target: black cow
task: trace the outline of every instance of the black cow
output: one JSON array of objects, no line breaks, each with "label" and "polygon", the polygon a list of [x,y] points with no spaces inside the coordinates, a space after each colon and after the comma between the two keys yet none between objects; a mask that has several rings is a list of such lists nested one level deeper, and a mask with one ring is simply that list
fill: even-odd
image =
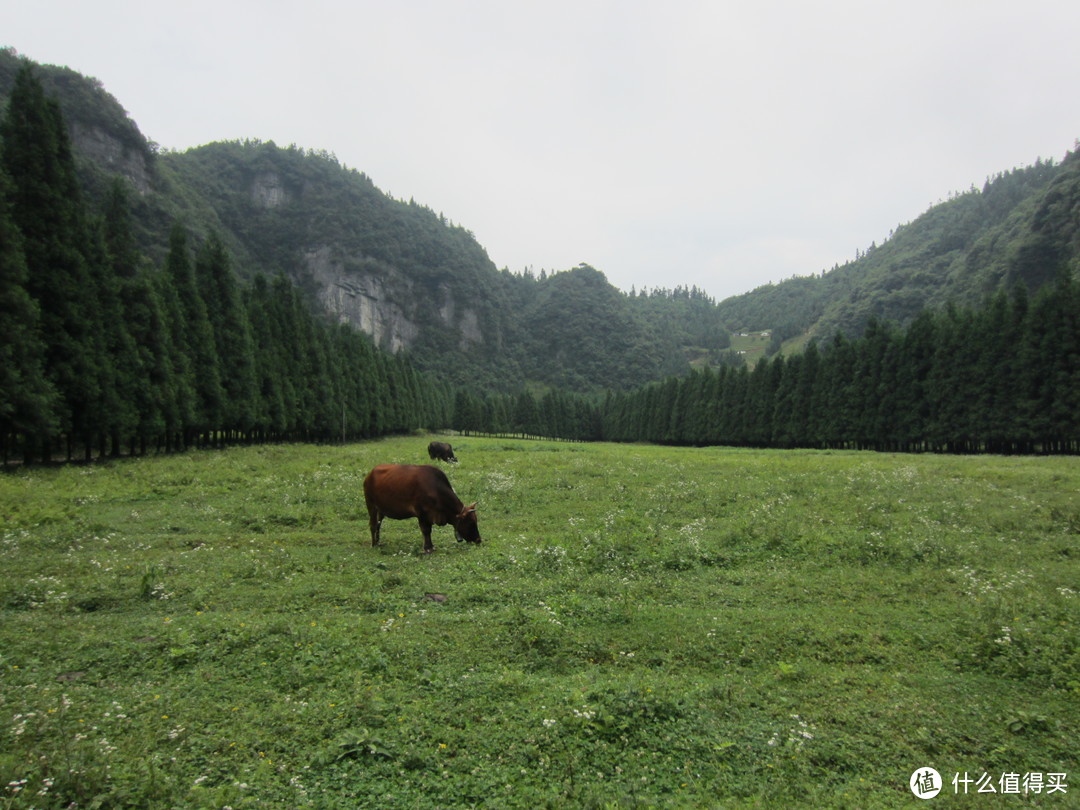
[{"label": "black cow", "polygon": [[433,441],[428,445],[428,450],[429,456],[432,460],[437,459],[447,462],[455,463],[458,461],[450,444],[445,442]]},{"label": "black cow", "polygon": [[475,503],[466,507],[454,492],[446,474],[437,467],[426,465],[405,465],[383,464],[375,467],[366,477],[363,484],[373,546],[379,545],[381,523],[384,518],[399,519],[417,518],[424,538],[424,552],[430,554],[434,549],[431,539],[431,526],[452,524],[458,539],[480,544],[481,539],[478,527]]}]

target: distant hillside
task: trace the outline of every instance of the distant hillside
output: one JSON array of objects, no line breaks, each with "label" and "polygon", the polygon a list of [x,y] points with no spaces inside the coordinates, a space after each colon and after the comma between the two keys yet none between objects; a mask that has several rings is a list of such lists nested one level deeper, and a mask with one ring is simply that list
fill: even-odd
[{"label": "distant hillside", "polygon": [[[690,360],[721,351],[727,338],[712,301],[678,290],[631,297],[611,286],[600,272],[585,266],[538,278],[497,269],[471,233],[419,203],[388,198],[364,173],[344,167],[329,153],[254,141],[209,144],[183,152],[158,152],[99,83],[64,68],[36,66],[43,84],[60,102],[71,131],[83,180],[91,200],[102,198],[110,176],[126,176],[138,194],[132,205],[141,249],[156,265],[164,261],[171,224],[181,220],[199,242],[215,231],[232,254],[237,272],[245,277],[285,275],[302,289],[314,308],[369,333],[384,350],[408,353],[421,369],[434,371],[450,385],[470,385],[511,390],[526,384],[583,391],[628,387],[690,369]],[[12,50],[0,51],[0,97],[6,96],[21,59]]]},{"label": "distant hillside", "polygon": [[[327,314],[364,330],[388,351],[407,351],[422,368],[438,372],[453,383],[506,389],[529,383],[578,391],[624,387],[688,370],[687,352],[669,323],[683,314],[673,307],[648,306],[616,290],[598,270],[585,266],[538,278],[498,270],[470,232],[420,204],[389,199],[362,173],[342,167],[332,156],[266,143],[215,143],[180,154],[161,155],[161,164],[179,186],[191,190],[214,211],[214,224],[231,235],[243,274],[284,273]],[[710,302],[707,317],[718,318]]]},{"label": "distant hillside", "polygon": [[[216,232],[230,252],[237,272],[247,278],[284,275],[297,285],[315,310],[369,333],[384,350],[408,353],[420,368],[434,372],[447,383],[510,391],[524,386],[582,391],[625,389],[704,365],[719,365],[761,355],[730,352],[733,331],[770,331],[769,352],[841,331],[857,337],[871,316],[906,323],[922,308],[951,300],[971,305],[1000,287],[1023,283],[1034,291],[1063,267],[1077,273],[1080,239],[1080,160],[1074,152],[1061,163],[1045,162],[1007,172],[934,207],[852,261],[821,274],[795,278],[716,303],[698,291],[681,288],[627,294],[612,287],[600,271],[586,265],[538,278],[497,269],[472,233],[421,204],[389,198],[362,172],[342,166],[330,153],[255,140],[210,144],[180,153],[159,151],[100,83],[66,68],[39,65],[36,70],[47,91],[58,98],[71,132],[83,184],[90,200],[103,200],[111,176],[125,176],[136,192],[132,205],[140,248],[156,267],[163,263],[172,222],[183,222],[197,242]],[[5,99],[21,59],[12,49],[0,50],[0,103]]]},{"label": "distant hillside", "polygon": [[974,188],[934,207],[907,225],[900,226],[883,245],[874,245],[854,260],[817,276],[799,277],[730,298],[717,305],[723,321],[748,330],[772,329],[777,342],[804,335],[827,336],[841,331],[850,336],[859,336],[870,317],[906,324],[924,307],[937,307],[949,301],[965,305],[977,305],[996,290],[1022,283],[1033,293],[1062,270],[1080,271],[1080,153],[1072,152],[1061,163],[1039,161],[1032,166],[1003,173],[987,181],[981,190]]}]

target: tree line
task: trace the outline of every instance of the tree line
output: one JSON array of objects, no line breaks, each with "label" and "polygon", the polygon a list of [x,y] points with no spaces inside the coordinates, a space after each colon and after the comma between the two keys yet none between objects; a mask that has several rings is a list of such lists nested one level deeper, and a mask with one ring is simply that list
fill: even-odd
[{"label": "tree line", "polygon": [[840,334],[820,345],[812,340],[801,354],[762,359],[753,367],[711,366],[625,392],[611,391],[602,396],[550,391],[538,397],[526,391],[516,395],[459,393],[454,408],[454,427],[464,432],[545,436],[576,440],[790,448],[851,449],[898,452],[999,453],[1080,453],[1080,287],[1067,271],[1031,297],[1022,284],[1009,295],[1000,290],[981,308],[948,307],[923,311],[906,327],[873,319],[861,337],[851,340]]},{"label": "tree line", "polygon": [[[456,388],[423,374],[407,359],[380,351],[365,334],[314,316],[293,284],[284,277],[241,283],[222,239],[214,232],[197,244],[182,222],[172,224],[165,259],[155,266],[136,246],[126,186],[116,181],[98,211],[83,202],[63,116],[26,65],[18,74],[0,125],[0,453],[29,461],[219,445],[232,442],[354,440],[421,428],[569,439],[776,447],[850,448],[913,452],[1080,453],[1080,291],[1067,266],[1032,296],[1022,284],[973,310],[954,306],[920,312],[906,327],[874,320],[860,337],[811,342],[802,354],[764,359],[752,368],[722,364],[629,389],[608,385],[607,393],[578,393],[571,384],[507,390],[481,384]],[[727,344],[706,312],[713,304],[695,290],[631,296],[634,307],[678,308],[688,343],[720,352]],[[628,328],[621,336],[602,335],[621,380],[644,378],[632,364],[653,344],[648,330]],[[600,273],[584,266],[546,281],[572,288],[572,300],[600,311],[614,305]],[[564,308],[549,351],[529,363],[549,362],[598,337],[567,325],[593,323],[587,307],[575,318]],[[624,306],[620,322],[638,324]]]},{"label": "tree line", "polygon": [[215,233],[196,246],[182,224],[173,225],[164,267],[151,267],[135,246],[125,184],[115,182],[101,212],[92,212],[82,199],[68,134],[58,104],[47,96],[28,65],[19,71],[0,128],[0,448],[4,460],[20,456],[26,461],[176,449],[238,441],[354,439],[449,423],[453,396],[427,383],[408,361],[379,351],[363,333],[315,318],[290,282],[283,278],[240,285],[222,241]]},{"label": "tree line", "polygon": [[1062,272],[1055,283],[1042,288],[1031,298],[1022,284],[1010,295],[1000,291],[983,307],[924,310],[905,327],[872,320],[861,338],[850,341],[841,334],[819,347],[814,341],[800,354],[763,360],[753,368],[708,368],[624,394],[611,394],[599,409],[603,437],[609,440],[774,447],[843,448],[907,452],[1075,453],[1080,451],[1080,289],[1068,272]]}]

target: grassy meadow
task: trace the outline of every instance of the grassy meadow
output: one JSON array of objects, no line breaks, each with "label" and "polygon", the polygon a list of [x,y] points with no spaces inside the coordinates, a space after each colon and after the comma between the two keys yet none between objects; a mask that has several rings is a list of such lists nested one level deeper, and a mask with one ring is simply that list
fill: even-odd
[{"label": "grassy meadow", "polygon": [[[913,770],[936,767],[947,786],[929,806],[1066,808],[1080,805],[1080,459],[957,457],[573,444],[458,437],[452,440],[461,462],[447,471],[464,502],[478,501],[482,546],[456,543],[450,526],[434,529],[435,554],[424,555],[416,521],[385,521],[380,548],[371,548],[361,483],[374,463],[426,461],[427,436],[343,446],[268,446],[12,472],[0,476],[0,808],[486,808],[779,807],[858,808],[921,806],[907,786]],[[1005,794],[1002,776],[1065,773],[1068,790]],[[954,795],[956,773],[991,777],[997,794]]]}]

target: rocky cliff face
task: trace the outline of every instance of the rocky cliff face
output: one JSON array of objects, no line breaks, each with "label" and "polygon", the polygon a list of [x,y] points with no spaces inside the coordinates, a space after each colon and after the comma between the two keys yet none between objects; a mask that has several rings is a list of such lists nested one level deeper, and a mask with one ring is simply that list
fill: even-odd
[{"label": "rocky cliff face", "polygon": [[469,308],[458,308],[453,300],[449,286],[443,285],[440,289],[442,296],[443,304],[439,309],[439,314],[443,322],[449,326],[456,326],[460,333],[459,348],[466,349],[471,344],[483,342],[484,337],[479,324],[479,320],[476,310]]},{"label": "rocky cliff face", "polygon": [[73,145],[76,151],[109,172],[119,174],[128,179],[139,194],[145,196],[151,192],[151,172],[144,151],[127,146],[100,126],[84,124],[78,121],[71,121],[70,128]]},{"label": "rocky cliff face", "polygon": [[377,344],[396,352],[410,347],[419,333],[418,325],[397,302],[412,301],[416,298],[411,282],[375,260],[365,259],[349,262],[352,266],[347,268],[345,260],[332,247],[322,246],[305,254],[303,258],[305,271],[314,285],[316,298],[323,307],[341,322],[351,324],[370,335]]},{"label": "rocky cliff face", "polygon": [[[312,291],[319,305],[334,317],[367,333],[380,346],[392,352],[413,349],[421,337],[423,325],[435,322],[437,326],[457,333],[457,343],[462,350],[485,339],[475,310],[457,305],[451,284],[441,283],[434,289],[420,283],[392,264],[368,256],[358,255],[339,245],[324,244],[307,249],[301,256],[296,280]],[[247,197],[257,208],[270,209],[285,207],[296,201],[297,194],[289,190],[279,173],[264,169],[254,174],[247,189]]]},{"label": "rocky cliff face", "polygon": [[[88,200],[103,200],[115,176],[125,177],[137,199],[138,245],[155,264],[165,261],[170,224],[182,221],[196,244],[212,231],[223,235],[241,278],[284,271],[328,315],[367,333],[380,347],[393,352],[408,351],[422,365],[458,382],[475,381],[479,370],[504,385],[508,369],[500,363],[514,320],[502,278],[473,235],[422,205],[388,198],[365,174],[341,166],[331,154],[255,141],[222,141],[182,152],[159,151],[96,80],[84,78],[66,68],[37,66],[50,95],[59,98]],[[13,49],[0,48],[0,102],[5,101],[22,61]]]},{"label": "rocky cliff face", "polygon": [[304,282],[315,289],[315,296],[322,307],[343,323],[348,323],[370,335],[377,344],[393,352],[412,349],[421,334],[423,324],[437,321],[437,326],[457,333],[457,342],[461,350],[484,340],[477,311],[457,305],[449,284],[442,284],[434,291],[419,288],[415,282],[393,267],[371,258],[345,256],[332,247],[322,246],[305,253],[303,257]]},{"label": "rocky cliff face", "polygon": [[267,208],[276,208],[288,202],[289,198],[280,176],[275,172],[261,172],[255,176],[250,192],[252,200],[258,207]]}]

